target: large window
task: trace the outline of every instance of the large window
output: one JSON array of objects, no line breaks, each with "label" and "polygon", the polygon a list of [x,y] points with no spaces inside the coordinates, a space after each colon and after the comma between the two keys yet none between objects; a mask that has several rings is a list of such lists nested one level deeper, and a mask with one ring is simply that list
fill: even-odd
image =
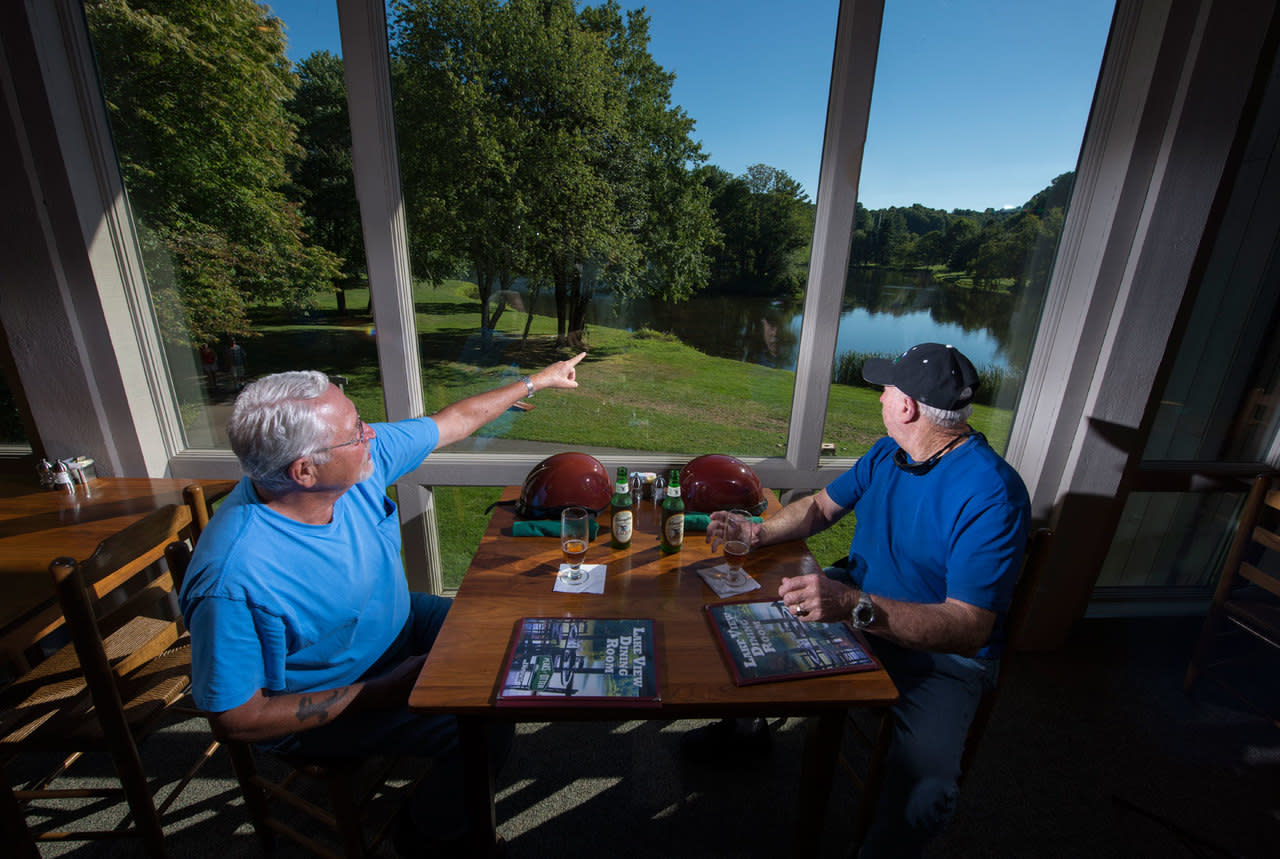
[{"label": "large window", "polygon": [[586,349],[582,389],[533,402],[535,408],[507,415],[456,448],[492,452],[576,447],[695,454],[718,451],[758,457],[780,457],[787,443],[831,58],[838,4],[832,0],[791,4],[784,15],[763,4],[649,2],[612,7],[559,0],[389,4],[389,28],[396,122],[427,409]]},{"label": "large window", "polygon": [[[350,133],[341,60],[323,50],[293,61],[289,21],[257,2],[119,4],[87,0],[85,10],[117,154],[188,447],[226,448],[225,425],[237,390],[253,377],[285,369],[315,368],[344,379],[362,414],[375,421],[384,414],[350,155]],[[336,6],[325,2],[307,4],[298,29],[316,26],[337,33]]]},{"label": "large window", "polygon": [[[433,457],[434,506],[444,582],[455,583],[476,536],[463,520],[488,503],[494,482],[513,482],[539,456],[573,446],[634,467],[666,467],[713,450],[756,461],[776,488],[820,485],[818,452],[793,436],[798,426],[821,426],[823,404],[796,392],[822,390],[830,416],[823,439],[840,457],[857,456],[882,432],[875,392],[850,383],[865,354],[893,354],[923,339],[958,343],[990,376],[975,424],[1002,446],[1039,310],[1110,14],[1101,0],[1084,9],[1010,3],[977,20],[944,3],[889,4],[884,17],[859,205],[852,221],[822,220],[852,189],[818,187],[824,138],[857,107],[827,99],[848,82],[831,78],[840,4],[832,0],[792,4],[784,16],[768,5],[647,3],[642,8],[555,0],[391,1],[382,33],[353,16],[341,23],[330,0],[219,3],[220,17],[203,16],[200,3],[119,5],[89,0],[86,9],[118,156],[189,449],[226,448],[222,426],[242,382],[271,371],[310,366],[340,377],[363,414],[374,418],[432,411],[585,348],[582,389],[533,399],[448,452],[513,464],[499,477]],[[803,338],[836,326],[836,368],[816,359]],[[814,297],[845,288],[839,319],[805,320]],[[383,90],[391,97],[386,113],[353,123],[366,160],[355,158],[349,111],[366,111]],[[810,263],[849,246],[849,275],[810,272]],[[347,84],[363,87],[349,105]]]},{"label": "large window", "polygon": [[861,387],[861,365],[868,356],[894,357],[920,341],[950,343],[969,356],[982,375],[972,423],[1003,451],[1060,237],[1113,8],[1112,2],[962,4],[917,0],[886,4],[837,339],[836,360],[823,440],[841,456],[859,456],[882,431],[873,406],[879,390]]}]

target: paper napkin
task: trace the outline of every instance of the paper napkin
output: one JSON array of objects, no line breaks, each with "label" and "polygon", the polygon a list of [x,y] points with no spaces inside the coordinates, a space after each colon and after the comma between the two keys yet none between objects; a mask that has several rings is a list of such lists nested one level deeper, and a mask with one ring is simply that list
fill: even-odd
[{"label": "paper napkin", "polygon": [[733,586],[725,579],[717,578],[717,572],[726,572],[727,568],[723,563],[712,568],[699,569],[698,573],[712,590],[716,593],[717,597],[725,598],[759,589],[761,585],[749,575],[745,575],[745,580],[739,585]]},{"label": "paper napkin", "polygon": [[[555,579],[554,590],[559,592],[576,593],[603,593],[605,582],[606,564],[583,564],[582,568],[587,574],[587,578],[583,581],[576,584],[567,584],[558,574]],[[559,570],[566,570],[568,565],[561,564]]]}]

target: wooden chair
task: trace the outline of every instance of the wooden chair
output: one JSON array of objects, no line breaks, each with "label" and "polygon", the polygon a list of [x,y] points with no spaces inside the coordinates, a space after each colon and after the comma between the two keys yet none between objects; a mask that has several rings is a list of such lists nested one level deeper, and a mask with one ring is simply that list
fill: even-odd
[{"label": "wooden chair", "polygon": [[[173,576],[167,571],[156,572],[167,549],[180,545],[191,518],[185,505],[170,505],[153,512],[102,542],[87,561],[58,557],[49,567],[71,641],[9,685],[0,696],[0,768],[7,769],[0,794],[0,823],[16,856],[37,857],[35,841],[141,837],[150,856],[164,856],[161,817],[218,745],[214,741],[157,807],[137,746],[168,714],[195,714],[179,707],[191,685],[189,640],[172,607]],[[32,833],[27,824],[27,805],[38,799],[114,796],[123,793],[134,821],[115,830]],[[121,786],[117,788],[56,789],[50,785],[86,751],[108,751]],[[16,757],[50,753],[64,758],[53,773],[15,789],[7,776]]]},{"label": "wooden chair", "polygon": [[190,530],[193,545],[197,542],[201,534],[208,524],[217,503],[238,486],[239,480],[218,481],[188,484],[183,490],[183,497],[190,510],[192,520]]},{"label": "wooden chair", "polygon": [[[277,778],[260,773],[253,744],[221,737],[220,742],[227,750],[255,829],[266,851],[274,850],[278,833],[322,857],[359,859],[374,852],[390,833],[394,814],[387,814],[370,835],[365,828],[367,813],[376,800],[391,792],[388,785],[399,759],[372,761],[360,758],[313,758],[271,755],[282,764],[285,772]],[[236,487],[238,480],[191,485],[184,488],[184,498],[192,514],[191,531],[197,541],[211,517],[213,505]],[[335,834],[336,847],[301,831],[273,809],[281,804],[324,825]],[[179,582],[185,574],[190,557],[184,546],[175,546],[168,556],[171,569]],[[328,811],[314,800],[327,798]]]},{"label": "wooden chair", "polygon": [[[259,770],[252,743],[225,740],[254,827],[265,849],[275,849],[275,835],[281,835],[322,857],[356,859],[373,854],[391,833],[402,794],[388,785],[401,759],[315,758],[274,755],[269,756],[283,764],[284,772],[277,776],[265,775]],[[327,827],[336,841],[336,848],[304,832],[276,809],[287,808]],[[381,813],[372,824],[374,805],[381,806]],[[328,801],[329,809],[324,808],[315,800]],[[416,789],[419,774],[408,790]]]},{"label": "wooden chair", "polygon": [[[842,753],[838,761],[860,789],[858,816],[854,832],[854,847],[861,845],[873,819],[884,775],[884,762],[890,735],[888,708],[874,710],[878,720],[878,731],[873,739],[851,714],[845,723],[853,729],[852,736],[870,750],[870,758],[865,773],[859,773],[858,768]],[[1052,544],[1053,531],[1042,527],[1030,535],[1019,576],[1006,617],[1006,653],[1010,653],[1018,647]],[[962,784],[974,760],[1008,673],[1003,666],[993,688],[982,696],[968,731],[962,756],[960,780]]]},{"label": "wooden chair", "polygon": [[1212,662],[1216,653],[1223,653],[1226,636],[1244,633],[1252,640],[1280,650],[1280,489],[1272,476],[1259,476],[1254,480],[1247,498],[1184,680],[1184,689],[1189,694],[1201,676],[1212,679],[1256,711],[1280,725],[1280,718],[1255,702],[1251,695],[1230,681],[1226,666],[1240,658],[1240,652]]}]

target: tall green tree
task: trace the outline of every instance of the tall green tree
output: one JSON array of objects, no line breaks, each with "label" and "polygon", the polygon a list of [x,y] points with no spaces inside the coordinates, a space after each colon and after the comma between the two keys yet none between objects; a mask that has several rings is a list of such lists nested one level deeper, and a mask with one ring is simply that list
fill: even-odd
[{"label": "tall green tree", "polygon": [[518,276],[555,287],[560,340],[577,336],[591,295],[602,282],[622,295],[646,293],[677,300],[706,284],[706,245],[716,237],[707,196],[690,169],[701,156],[690,136],[692,122],[670,103],[670,76],[648,56],[647,18],[635,13],[624,16],[616,2],[579,12],[571,0],[399,0],[393,4],[393,49],[400,137],[416,272],[433,278],[464,265],[474,271],[480,291],[483,330],[493,327],[489,296]]},{"label": "tall green tree", "polygon": [[286,107],[297,122],[300,149],[289,161],[295,196],[301,202],[308,232],[312,239],[340,259],[341,279],[336,283],[339,312],[346,311],[345,288],[359,284],[366,270],[364,246],[352,166],[350,124],[342,59],[323,49],[303,58],[295,68],[300,83]]},{"label": "tall green tree", "polygon": [[[281,23],[253,0],[86,0],[85,10],[97,57],[121,170],[139,232],[162,326],[168,336],[198,342],[249,333],[245,310],[249,302],[277,300],[301,304],[338,274],[335,255],[308,242],[298,205],[289,199],[286,160],[297,151],[294,125],[284,107],[297,84],[285,54]],[[172,278],[173,292],[164,291],[164,278]]]},{"label": "tall green tree", "polygon": [[741,177],[732,177],[717,168],[704,169],[702,177],[713,196],[713,204],[723,236],[714,268],[714,281],[721,289],[782,296],[802,291],[806,277],[807,254],[813,231],[813,208],[799,183],[783,170],[762,164],[754,164]]}]

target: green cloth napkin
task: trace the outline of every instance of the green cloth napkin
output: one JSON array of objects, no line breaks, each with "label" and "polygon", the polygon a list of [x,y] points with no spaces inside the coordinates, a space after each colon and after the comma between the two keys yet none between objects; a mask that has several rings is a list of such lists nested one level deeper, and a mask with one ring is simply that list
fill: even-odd
[{"label": "green cloth napkin", "polygon": [[[684,527],[684,531],[697,533],[706,531],[709,524],[710,514],[704,513],[689,512],[685,514]],[[756,516],[751,518],[753,522],[759,522],[763,521],[762,517]]]},{"label": "green cloth napkin", "polygon": [[[513,523],[513,537],[560,537],[561,524],[558,518],[553,520],[520,520]],[[599,526],[596,520],[592,519],[589,524],[590,532],[590,539],[594,539],[598,534]]]}]

